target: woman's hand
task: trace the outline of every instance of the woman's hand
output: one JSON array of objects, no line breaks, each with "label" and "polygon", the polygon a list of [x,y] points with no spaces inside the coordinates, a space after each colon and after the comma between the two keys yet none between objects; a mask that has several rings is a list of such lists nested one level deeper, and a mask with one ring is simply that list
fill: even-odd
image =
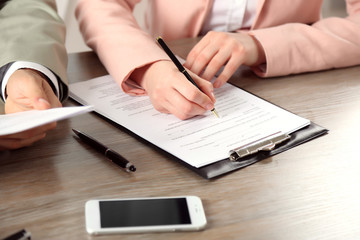
[{"label": "woman's hand", "polygon": [[265,62],[265,58],[264,51],[259,43],[254,37],[242,32],[236,33],[216,32],[210,31],[198,42],[190,52],[186,60],[185,66],[194,73],[207,80],[210,81],[220,69],[224,66],[224,68],[213,84],[215,88],[221,87],[234,73],[240,65],[255,66]]},{"label": "woman's hand", "polygon": [[170,113],[183,120],[203,113],[214,108],[215,97],[214,97],[212,84],[189,71],[189,73],[201,90],[201,91],[188,80],[186,78],[176,67],[171,61],[163,60],[151,64],[136,70],[131,74],[131,79],[135,80],[138,84],[144,88],[149,96],[154,108],[163,113]]}]

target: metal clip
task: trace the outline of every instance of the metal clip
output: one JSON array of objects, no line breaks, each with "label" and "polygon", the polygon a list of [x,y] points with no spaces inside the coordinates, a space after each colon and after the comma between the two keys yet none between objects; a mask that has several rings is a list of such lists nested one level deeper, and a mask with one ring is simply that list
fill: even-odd
[{"label": "metal clip", "polygon": [[260,151],[269,151],[273,150],[276,146],[277,145],[289,139],[290,139],[290,135],[286,134],[282,134],[280,135],[276,135],[275,137],[261,141],[257,141],[243,146],[229,151],[229,157],[230,161],[237,161],[242,158],[246,156],[254,154]]}]

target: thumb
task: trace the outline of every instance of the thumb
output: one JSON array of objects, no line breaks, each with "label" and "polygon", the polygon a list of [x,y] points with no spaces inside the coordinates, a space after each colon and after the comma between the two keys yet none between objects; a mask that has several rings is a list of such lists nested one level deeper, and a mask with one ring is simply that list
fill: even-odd
[{"label": "thumb", "polygon": [[190,71],[191,76],[196,82],[198,86],[204,94],[206,94],[211,100],[214,104],[216,102],[216,98],[215,97],[212,83],[204,79],[203,79],[195,74],[191,72]]},{"label": "thumb", "polygon": [[44,98],[40,97],[36,97],[35,99],[34,97],[33,103],[34,109],[39,110],[43,110],[51,108],[51,103],[50,105],[49,101]]}]

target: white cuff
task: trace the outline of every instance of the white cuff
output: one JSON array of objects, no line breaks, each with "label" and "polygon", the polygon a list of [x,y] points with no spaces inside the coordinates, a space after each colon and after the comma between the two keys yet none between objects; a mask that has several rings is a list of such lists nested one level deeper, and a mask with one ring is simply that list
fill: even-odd
[{"label": "white cuff", "polygon": [[7,83],[10,77],[16,70],[24,68],[27,68],[36,70],[42,73],[48,77],[51,81],[55,87],[56,92],[55,93],[58,98],[59,96],[59,87],[57,79],[55,75],[47,68],[39,64],[31,62],[23,61],[15,61],[10,67],[7,71],[3,79],[1,89],[2,95],[4,98],[4,102],[6,101],[5,97],[5,91]]}]

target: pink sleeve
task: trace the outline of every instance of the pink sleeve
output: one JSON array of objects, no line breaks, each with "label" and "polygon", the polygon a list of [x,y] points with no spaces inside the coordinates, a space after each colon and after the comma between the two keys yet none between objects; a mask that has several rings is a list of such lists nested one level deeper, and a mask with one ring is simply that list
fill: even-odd
[{"label": "pink sleeve", "polygon": [[145,90],[134,87],[128,79],[131,74],[135,69],[162,59],[168,59],[167,55],[161,50],[150,36],[139,27],[132,13],[134,7],[140,0],[79,0],[75,13],[80,25],[80,30],[86,42],[97,54],[109,73],[122,88],[125,92],[135,95],[141,95],[146,94]]},{"label": "pink sleeve", "polygon": [[258,68],[253,69],[258,76],[266,77],[279,76],[304,72],[318,71],[326,69],[346,67],[360,64],[360,0],[347,0],[347,8],[349,15],[347,18],[341,18],[333,17],[323,19],[311,25],[296,23],[291,23],[269,28],[260,29],[249,32],[258,39],[264,49],[266,57],[266,67]]}]

